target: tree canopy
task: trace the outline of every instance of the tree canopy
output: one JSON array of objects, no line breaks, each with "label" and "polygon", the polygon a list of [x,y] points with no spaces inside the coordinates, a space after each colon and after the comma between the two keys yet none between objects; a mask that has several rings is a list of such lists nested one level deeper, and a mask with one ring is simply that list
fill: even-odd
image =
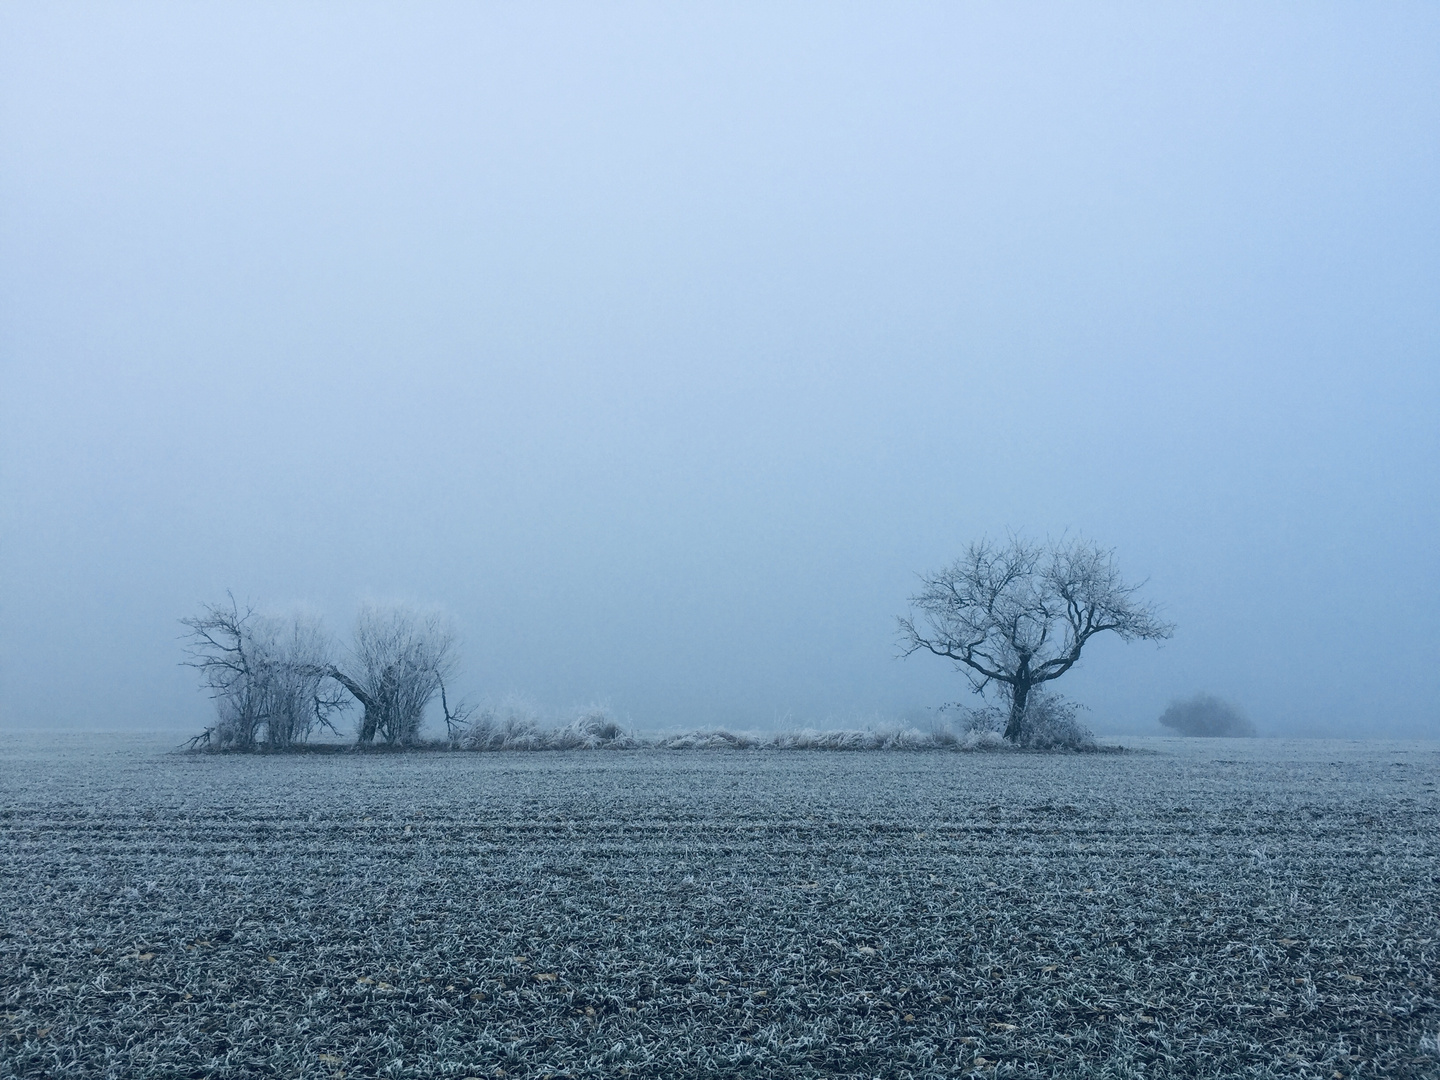
[{"label": "tree canopy", "polygon": [[975,541],[951,566],[921,577],[922,589],[911,598],[912,614],[898,619],[904,655],[924,650],[953,661],[978,693],[997,683],[1011,700],[1005,738],[1020,741],[1026,708],[1032,688],[1059,678],[1077,663],[1086,644],[1096,635],[1111,631],[1127,641],[1170,638],[1174,625],[1162,619],[1154,605],[1136,598],[1141,585],[1126,584],[1114,563],[1113,551],[1077,537],[1041,544],[1012,534],[1005,542]]}]

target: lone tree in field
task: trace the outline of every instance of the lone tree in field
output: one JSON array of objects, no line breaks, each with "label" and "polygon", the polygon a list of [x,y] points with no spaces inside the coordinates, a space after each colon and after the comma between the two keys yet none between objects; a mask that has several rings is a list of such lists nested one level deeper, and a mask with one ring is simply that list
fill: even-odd
[{"label": "lone tree in field", "polygon": [[[365,606],[358,615],[351,650],[343,671],[339,665],[330,667],[327,674],[347,690],[364,708],[358,743],[370,744],[378,737],[391,744],[409,745],[417,740],[426,707],[438,693],[444,695],[444,680],[452,673],[456,663],[454,635],[443,618],[435,614],[422,614],[402,605],[385,608]],[[456,722],[446,701],[445,706],[447,726]]]},{"label": "lone tree in field", "polygon": [[984,539],[972,544],[961,558],[940,572],[922,576],[923,589],[910,600],[920,619],[901,617],[898,624],[905,655],[925,650],[953,661],[978,694],[998,683],[1010,702],[1004,737],[1014,743],[1022,739],[1027,704],[1034,689],[1061,676],[1077,663],[1085,644],[1098,633],[1114,632],[1126,641],[1170,638],[1174,625],[1162,620],[1153,605],[1136,600],[1139,585],[1126,585],[1113,563],[1113,552],[1081,539],[1039,544],[1014,536],[1001,545]]}]

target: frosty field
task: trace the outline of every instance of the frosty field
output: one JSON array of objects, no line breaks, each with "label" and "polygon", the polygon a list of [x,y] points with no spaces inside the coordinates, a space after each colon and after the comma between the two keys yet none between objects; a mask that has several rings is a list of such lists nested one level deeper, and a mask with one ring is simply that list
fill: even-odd
[{"label": "frosty field", "polygon": [[154,740],[108,736],[0,739],[0,1077],[933,1076],[1440,1076],[1440,749],[1433,743],[1128,740],[1129,754],[758,751],[354,754],[271,757],[167,755]]}]

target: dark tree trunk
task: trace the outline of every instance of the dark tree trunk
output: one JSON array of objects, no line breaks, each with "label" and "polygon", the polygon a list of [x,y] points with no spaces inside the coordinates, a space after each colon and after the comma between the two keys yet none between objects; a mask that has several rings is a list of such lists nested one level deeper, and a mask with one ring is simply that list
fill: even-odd
[{"label": "dark tree trunk", "polygon": [[1023,720],[1029,693],[1031,688],[1029,682],[1017,682],[1010,685],[1012,698],[1009,716],[1003,738],[1013,743],[1017,743],[1021,740]]},{"label": "dark tree trunk", "polygon": [[329,674],[362,704],[364,711],[361,730],[358,741],[360,745],[366,745],[374,741],[380,713],[379,703],[369,695],[355,682],[333,667]]}]

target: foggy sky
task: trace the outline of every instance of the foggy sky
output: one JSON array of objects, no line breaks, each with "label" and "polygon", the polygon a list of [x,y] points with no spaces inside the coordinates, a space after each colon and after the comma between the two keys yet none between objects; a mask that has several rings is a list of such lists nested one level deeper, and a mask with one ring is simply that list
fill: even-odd
[{"label": "foggy sky", "polygon": [[550,708],[600,701],[642,728],[849,722],[963,699],[965,681],[936,658],[896,659],[895,625],[918,581],[980,535],[1081,533],[1108,546],[1179,628],[1165,647],[1097,640],[1057,688],[1086,703],[1097,731],[1151,730],[1169,699],[1203,689],[1237,701],[1265,733],[1440,733],[1440,11],[1432,5],[582,5],[246,6],[6,6],[0,13],[0,725],[199,729],[213,713],[180,657],[178,619],[226,590],[277,609],[304,603],[343,633],[362,599],[443,603],[464,630],[465,686],[477,698],[519,692]]}]

